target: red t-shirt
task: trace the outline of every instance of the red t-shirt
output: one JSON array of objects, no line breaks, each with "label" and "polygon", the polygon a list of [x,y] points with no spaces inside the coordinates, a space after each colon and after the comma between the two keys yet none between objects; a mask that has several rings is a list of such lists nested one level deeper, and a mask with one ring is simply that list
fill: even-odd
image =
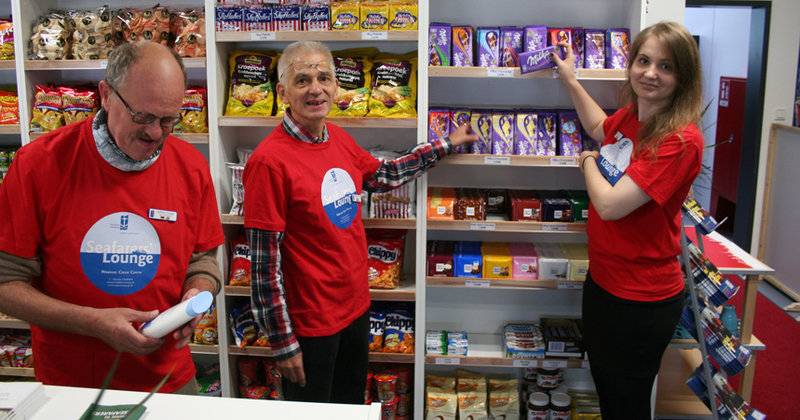
[{"label": "red t-shirt", "polygon": [[323,143],[313,144],[294,139],[281,127],[274,130],[256,149],[248,161],[243,176],[245,191],[245,227],[285,233],[281,248],[281,261],[287,305],[294,332],[297,336],[314,337],[331,335],[340,331],[368,309],[370,301],[367,273],[367,249],[365,233],[361,218],[360,196],[363,180],[373,175],[381,163],[356,144],[352,137],[335,125],[327,124],[329,140]]},{"label": "red t-shirt", "polygon": [[652,199],[620,220],[602,221],[591,203],[587,230],[589,245],[590,271],[595,282],[608,292],[625,299],[641,301],[655,301],[673,296],[681,291],[684,285],[681,269],[676,257],[680,252],[681,207],[701,167],[703,143],[702,135],[694,124],[684,127],[681,140],[677,135],[668,136],[657,150],[657,158],[632,154],[640,124],[637,115],[631,113],[629,105],[604,121],[605,138],[597,165],[612,183],[626,173]]},{"label": "red t-shirt", "polygon": [[[0,250],[20,257],[31,258],[39,254],[43,263],[41,276],[33,279],[32,285],[49,296],[79,305],[101,308],[124,307],[145,311],[156,309],[162,312],[179,302],[191,253],[213,249],[224,242],[214,190],[206,160],[194,147],[172,136],[167,140],[157,161],[144,171],[124,172],[113,167],[100,156],[93,138],[90,118],[42,137],[20,149],[0,190]],[[99,339],[45,329],[31,324],[36,380],[50,384],[100,388],[117,352]],[[172,392],[190,380],[195,372],[189,349],[174,350],[174,341],[169,333],[164,344],[155,352],[142,357],[124,353],[110,388],[149,391],[176,365],[161,392]]]}]

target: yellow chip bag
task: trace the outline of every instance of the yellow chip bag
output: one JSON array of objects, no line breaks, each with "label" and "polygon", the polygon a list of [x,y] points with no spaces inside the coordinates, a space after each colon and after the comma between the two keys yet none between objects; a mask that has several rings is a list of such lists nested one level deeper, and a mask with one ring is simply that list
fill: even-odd
[{"label": "yellow chip bag", "polygon": [[397,3],[393,2],[389,4],[389,23],[388,25],[390,30],[411,30],[416,31],[418,28],[418,3],[414,2],[407,2]]},{"label": "yellow chip bag", "polygon": [[279,54],[272,52],[240,51],[233,51],[230,55],[229,63],[230,67],[230,87],[228,100],[224,116],[271,116],[273,112],[273,106],[275,99],[274,87],[270,78],[276,66]]},{"label": "yellow chip bag", "polygon": [[98,91],[93,88],[78,88],[66,86],[59,87],[62,97],[62,111],[65,124],[70,124],[92,116],[98,112],[100,107],[99,102],[100,100]]},{"label": "yellow chip bag", "polygon": [[183,103],[181,109],[181,120],[174,128],[173,132],[198,133],[208,133],[207,113],[206,88],[202,87],[190,88],[185,91]]},{"label": "yellow chip bag", "polygon": [[355,2],[335,2],[331,4],[331,29],[334,30],[352,30],[350,31],[360,30],[359,23],[360,12],[359,11],[359,4]]},{"label": "yellow chip bag", "polygon": [[30,132],[48,132],[56,129],[64,125],[64,121],[62,109],[62,95],[60,90],[56,87],[51,88],[45,86],[37,85],[32,112]]},{"label": "yellow chip bag", "polygon": [[416,116],[416,57],[415,53],[401,56],[392,56],[386,55],[378,58],[374,61],[372,69],[372,85],[369,102],[369,117],[378,117],[411,118]]},{"label": "yellow chip bag", "polygon": [[367,115],[369,109],[368,105],[371,81],[371,61],[364,56],[346,57],[334,55],[336,77],[339,83],[337,100],[328,115],[332,117],[362,117]]},{"label": "yellow chip bag", "polygon": [[389,29],[388,22],[389,24],[389,11],[388,4],[384,2],[371,2],[367,3],[360,3],[360,26],[361,30],[376,31],[385,31]]}]

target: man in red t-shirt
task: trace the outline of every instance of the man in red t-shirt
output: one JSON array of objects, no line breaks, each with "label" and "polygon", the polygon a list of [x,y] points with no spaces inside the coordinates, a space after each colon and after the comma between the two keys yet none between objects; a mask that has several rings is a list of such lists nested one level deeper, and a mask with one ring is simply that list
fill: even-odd
[{"label": "man in red t-shirt", "polygon": [[286,47],[279,61],[277,91],[282,101],[289,105],[282,123],[256,149],[245,165],[243,180],[245,191],[245,226],[251,249],[253,316],[268,336],[272,352],[283,378],[284,398],[291,400],[363,404],[367,378],[370,294],[368,289],[366,237],[361,217],[361,190],[387,191],[414,179],[460,145],[466,145],[478,139],[465,124],[448,137],[417,146],[406,154],[393,160],[379,161],[364,150],[342,129],[324,121],[337,97],[338,83],[330,50],[319,42],[298,42]]},{"label": "man in red t-shirt", "polygon": [[195,369],[187,344],[199,317],[161,339],[146,337],[136,327],[154,318],[159,313],[203,291],[218,292],[221,275],[216,258],[216,248],[224,242],[214,190],[206,160],[192,145],[170,136],[172,128],[179,120],[187,78],[181,59],[170,49],[157,43],[143,42],[120,46],[110,54],[104,80],[98,83],[103,108],[94,117],[60,128],[19,149],[0,190],[0,294],[0,311],[30,322],[36,379],[49,384],[100,388],[118,352],[121,358],[110,388],[149,391],[172,370],[160,392],[196,393]]}]

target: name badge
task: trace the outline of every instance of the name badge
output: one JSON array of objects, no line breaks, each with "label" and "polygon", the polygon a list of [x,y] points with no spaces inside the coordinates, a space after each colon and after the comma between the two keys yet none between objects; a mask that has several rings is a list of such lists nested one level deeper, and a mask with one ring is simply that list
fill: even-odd
[{"label": "name badge", "polygon": [[174,211],[155,209],[150,208],[148,212],[148,218],[155,220],[159,220],[173,222],[177,222],[177,212]]}]

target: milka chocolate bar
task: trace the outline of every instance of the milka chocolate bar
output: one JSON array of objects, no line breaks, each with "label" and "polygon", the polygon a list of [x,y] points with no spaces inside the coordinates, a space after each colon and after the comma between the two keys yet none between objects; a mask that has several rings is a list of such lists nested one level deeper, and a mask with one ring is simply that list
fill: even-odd
[{"label": "milka chocolate bar", "polygon": [[524,52],[519,55],[521,74],[524,74],[544,69],[557,67],[551,55],[554,52],[558,54],[562,59],[564,55],[559,46],[550,46],[534,51]]}]

